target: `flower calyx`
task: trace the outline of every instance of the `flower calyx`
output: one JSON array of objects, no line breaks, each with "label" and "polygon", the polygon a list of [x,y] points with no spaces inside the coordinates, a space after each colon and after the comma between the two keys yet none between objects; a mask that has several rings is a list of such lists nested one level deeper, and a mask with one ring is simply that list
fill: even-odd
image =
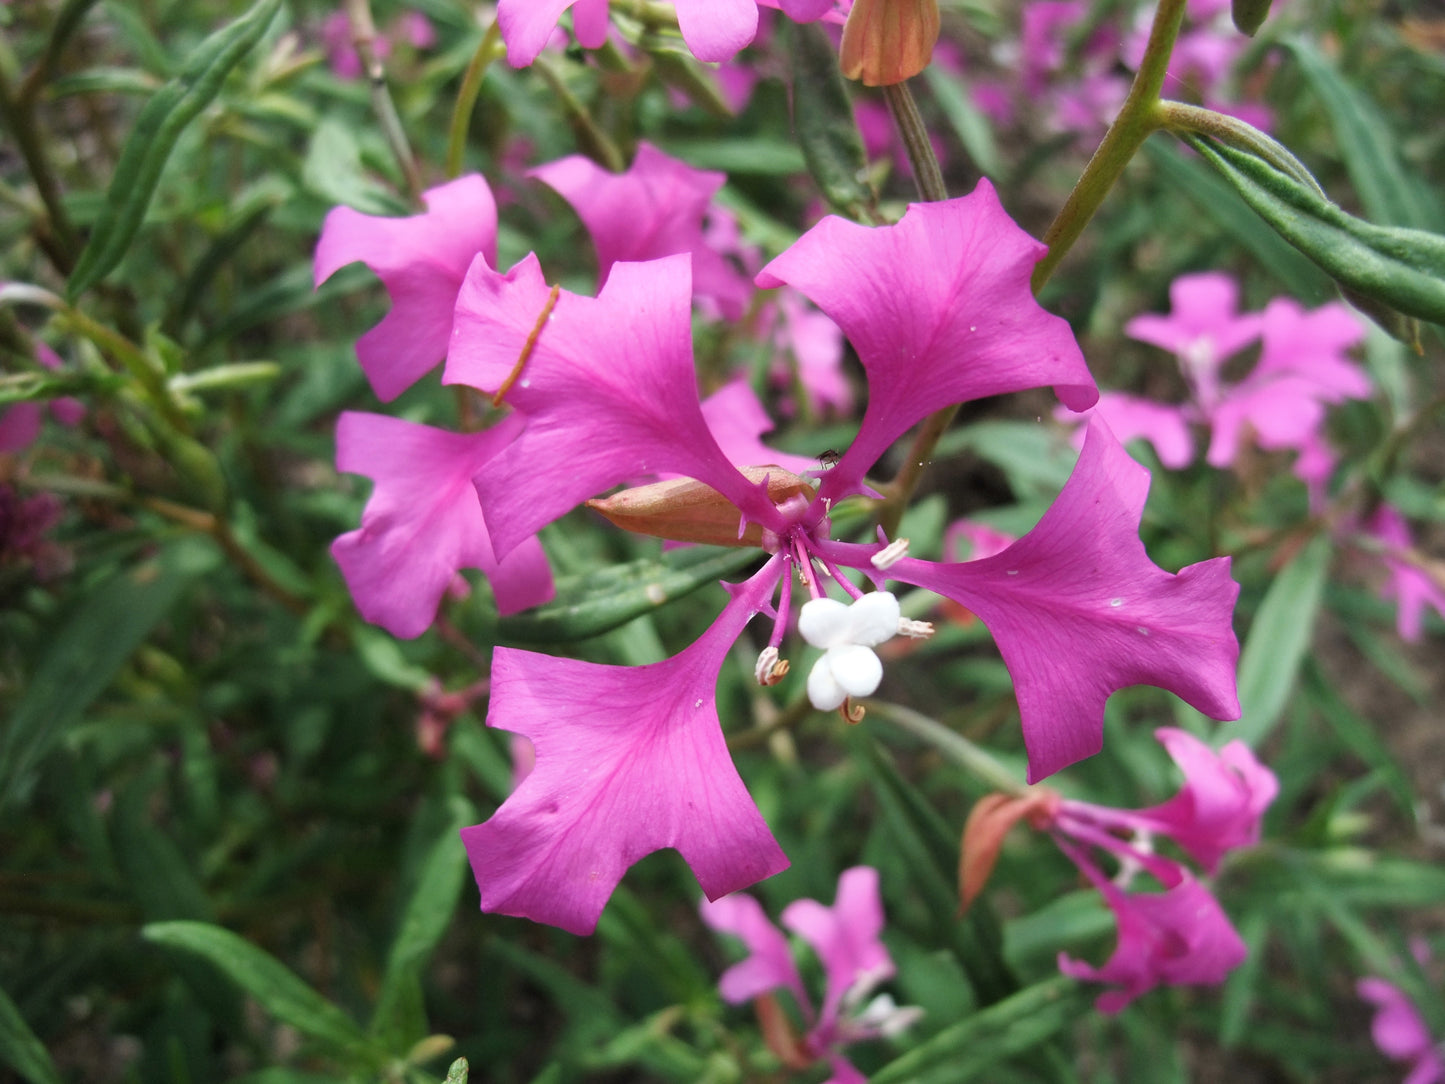
[{"label": "flower calyx", "polygon": [[[606,498],[586,501],[587,505],[624,530],[674,541],[734,547],[762,547],[765,533],[758,523],[744,523],[741,511],[714,488],[690,478],[677,478],[622,490]],[[768,499],[777,506],[799,497],[810,502],[815,492],[812,482],[775,465],[738,468],[751,485],[766,485]]]}]

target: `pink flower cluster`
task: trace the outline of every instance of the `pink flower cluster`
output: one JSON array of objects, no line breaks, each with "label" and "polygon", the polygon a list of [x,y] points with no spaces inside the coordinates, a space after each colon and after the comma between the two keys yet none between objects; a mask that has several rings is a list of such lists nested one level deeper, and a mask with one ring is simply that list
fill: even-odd
[{"label": "pink flower cluster", "polygon": [[[1163,403],[1122,392],[1103,391],[1092,413],[1105,419],[1121,440],[1148,440],[1164,466],[1180,470],[1195,461],[1194,427],[1206,427],[1210,435],[1204,461],[1218,469],[1237,464],[1250,442],[1266,451],[1293,451],[1292,471],[1307,485],[1315,508],[1323,508],[1338,458],[1323,431],[1328,407],[1368,397],[1374,392],[1369,376],[1346,353],[1364,340],[1365,327],[1342,303],[1329,303],[1309,311],[1287,298],[1272,299],[1261,312],[1240,312],[1238,283],[1221,272],[1181,276],[1171,286],[1171,313],[1166,316],[1145,313],[1129,321],[1125,331],[1134,338],[1174,353],[1191,395],[1181,404]],[[1368,518],[1349,517],[1338,526],[1342,538],[1362,537],[1380,551],[1389,577],[1382,592],[1397,601],[1397,632],[1411,642],[1421,637],[1426,606],[1445,615],[1445,589],[1410,556],[1414,544],[1407,522],[1397,509],[1383,503]],[[1260,357],[1242,378],[1232,384],[1223,377],[1224,368],[1257,343]],[[1062,412],[1056,415],[1071,425],[1077,419]]]},{"label": "pink flower cluster", "polygon": [[[1042,790],[1021,799],[998,794],[978,804],[965,830],[962,895],[966,905],[982,890],[1006,830],[1023,817],[1047,833],[1103,897],[1117,919],[1117,945],[1109,960],[1098,968],[1060,953],[1059,968],[1068,975],[1115,986],[1097,999],[1099,1011],[1115,1013],[1157,985],[1210,985],[1219,983],[1245,959],[1246,948],[1208,888],[1182,862],[1156,852],[1154,841],[1166,837],[1208,873],[1214,873],[1227,852],[1258,843],[1261,817],[1278,792],[1277,780],[1241,741],[1232,741],[1217,752],[1185,731],[1162,727],[1155,734],[1184,774],[1184,788],[1166,803],[1144,810],[1122,810],[1059,797]],[[1132,880],[1145,874],[1162,888],[1162,892],[1129,891]],[[1102,869],[1095,855],[1111,855],[1119,871],[1112,880]]]},{"label": "pink flower cluster", "polygon": [[[501,647],[494,652],[488,725],[524,735],[534,744],[537,765],[490,820],[463,833],[486,909],[589,932],[626,867],[658,848],[676,848],[714,899],[783,869],[787,863],[730,760],[716,710],[715,681],[732,644],[756,614],[773,619],[757,679],[781,681],[795,576],[807,592],[798,630],[825,653],[807,682],[814,705],[827,709],[873,693],[883,676],[874,647],[894,634],[926,635],[929,627],[902,619],[886,580],[922,586],[969,608],[991,629],[1015,681],[1032,780],[1099,750],[1104,702],[1113,690],[1142,682],[1168,688],[1214,718],[1236,717],[1234,585],[1224,558],[1169,573],[1150,563],[1137,534],[1149,478],[1098,421],[1062,494],[1033,530],[993,557],[940,564],[908,557],[906,540],[853,543],[831,539],[830,509],[852,495],[874,495],[865,475],[909,428],[948,404],[1047,385],[1073,410],[1089,408],[1098,394],[1067,324],[1037,307],[1028,278],[1044,248],[1013,225],[986,181],[965,198],[912,207],[898,224],[871,229],[829,217],[757,273],[759,287],[795,287],[843,330],[867,374],[870,393],[856,440],[814,484],[759,442],[768,420],[744,384],[700,400],[690,338],[697,266],[707,267],[695,186],[666,188],[672,208],[624,203],[600,219],[584,200],[578,209],[596,239],[605,280],[595,298],[548,286],[535,255],[502,274],[492,266],[495,213],[484,182],[474,176],[431,190],[426,215],[385,221],[339,208],[328,218],[316,256],[318,281],[356,258],[375,269],[393,298],[393,311],[357,345],[364,369],[384,399],[395,395],[446,356],[443,382],[477,389],[512,411],[495,427],[459,435],[376,415],[344,414],[338,429],[338,465],[377,481],[360,526],[333,547],[362,613],[402,636],[421,633],[459,568],[482,568],[504,613],[547,598],[551,588],[537,533],[566,512],[615,486],[654,479],[711,507],[722,534],[656,531],[666,537],[758,546],[764,563],[731,596],[714,625],[680,654],[646,667],[609,666]],[[572,162],[540,171],[574,201],[599,178]],[[692,228],[663,227],[646,216],[679,207]],[[726,275],[705,288],[719,310],[728,303]],[[649,487],[628,498],[644,505],[659,492]],[[865,597],[857,574],[881,590]],[[626,212],[632,237],[614,220]]]},{"label": "pink flower cluster", "polygon": [[[787,1067],[799,1070],[824,1059],[832,1069],[828,1084],[864,1084],[865,1078],[843,1055],[842,1048],[855,1042],[899,1034],[923,1015],[919,1009],[897,1007],[887,994],[869,998],[878,985],[894,975],[893,961],[879,938],[884,922],[877,870],[862,865],[844,871],[839,878],[835,904],[832,908],[812,899],[797,899],[781,913],[782,924],[803,939],[814,951],[824,970],[826,989],[821,1009],[816,1009],[793,959],[787,938],[768,918],[755,898],[737,892],[700,905],[703,920],[716,931],[740,938],[750,955],[727,970],[719,982],[720,995],[729,1003],[755,1002],[769,1044]],[[803,1019],[806,1033],[799,1038],[773,996],[781,990],[791,995]]]}]

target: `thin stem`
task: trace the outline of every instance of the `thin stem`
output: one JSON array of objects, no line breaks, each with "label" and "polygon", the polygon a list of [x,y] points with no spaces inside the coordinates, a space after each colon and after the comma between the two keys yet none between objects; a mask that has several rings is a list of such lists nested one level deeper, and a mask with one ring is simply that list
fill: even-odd
[{"label": "thin stem", "polygon": [[1191,133],[1205,135],[1259,157],[1313,190],[1316,194],[1328,198],[1313,176],[1294,154],[1272,137],[1241,120],[1201,107],[1166,99],[1158,104],[1157,113],[1161,126],[1175,133]]},{"label": "thin stem", "polygon": [[567,86],[556,66],[547,55],[543,54],[537,57],[532,66],[545,80],[570,118],[579,141],[607,170],[619,174],[627,168],[622,152],[615,143],[590,115],[585,106]]},{"label": "thin stem", "polygon": [[450,179],[460,174],[468,129],[473,111],[487,71],[493,60],[499,57],[500,27],[498,22],[493,21],[469,63],[452,113],[446,162],[446,176]]},{"label": "thin stem", "polygon": [[414,200],[420,202],[423,185],[418,167],[387,86],[384,66],[374,47],[376,32],[368,0],[346,0],[346,8],[353,35],[353,43],[368,78],[373,108],[384,136],[394,157],[402,171],[409,191]]},{"label": "thin stem", "polygon": [[45,141],[36,129],[34,112],[29,101],[18,98],[13,91],[8,73],[0,69],[0,123],[12,133],[17,147],[44,206],[45,213],[37,218],[34,228],[37,240],[58,271],[67,276],[73,267],[80,243],[64,207],[60,189],[45,151]]},{"label": "thin stem", "polygon": [[1043,237],[1050,250],[1036,267],[1032,277],[1032,289],[1037,295],[1082,232],[1145,139],[1161,125],[1160,93],[1185,9],[1186,0],[1160,0],[1141,64],[1120,112],[1103,139],[1065,203]]},{"label": "thin stem", "polygon": [[902,465],[894,479],[884,489],[884,502],[879,506],[878,523],[890,541],[894,538],[907,506],[930,460],[934,447],[959,412],[959,404],[954,404],[939,411],[925,419],[909,446]]},{"label": "thin stem", "polygon": [[885,98],[908,154],[921,199],[927,202],[944,201],[948,196],[940,166],[913,96],[906,82],[883,86]]},{"label": "thin stem", "polygon": [[1033,793],[1030,788],[984,750],[953,730],[931,718],[903,706],[886,702],[870,701],[869,707],[872,714],[885,719],[930,744],[982,782],[995,790],[1018,796],[1026,796]]}]

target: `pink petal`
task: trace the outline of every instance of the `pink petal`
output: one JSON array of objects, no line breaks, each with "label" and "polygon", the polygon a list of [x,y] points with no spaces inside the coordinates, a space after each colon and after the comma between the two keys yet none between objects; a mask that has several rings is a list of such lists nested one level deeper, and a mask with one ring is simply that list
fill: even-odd
[{"label": "pink petal", "polygon": [[1120,986],[1096,999],[1096,1008],[1105,1013],[1116,1013],[1142,994],[1159,985],[1217,985],[1247,957],[1247,948],[1209,891],[1181,868],[1177,869],[1178,880],[1162,894],[1128,894],[1087,867],[1081,866],[1115,913],[1118,929],[1117,946],[1106,964],[1097,968],[1061,953],[1058,962],[1061,971],[1073,977]]},{"label": "pink petal", "polygon": [[[1397,634],[1408,642],[1418,642],[1422,635],[1425,610],[1427,606],[1445,617],[1445,592],[1428,573],[1410,561],[1387,553],[1383,560],[1391,576],[1380,592],[1383,597],[1397,601]],[[1404,550],[1413,547],[1413,540],[1406,519],[1392,506],[1383,503],[1365,526],[1365,531],[1391,549]]]},{"label": "pink petal", "polygon": [[1276,775],[1258,761],[1251,750],[1241,741],[1231,741],[1216,753],[1209,745],[1185,731],[1163,727],[1154,732],[1185,776],[1185,784],[1178,794],[1159,806],[1139,811],[1136,816],[1155,830],[1167,834],[1210,873],[1214,872],[1226,851],[1258,843],[1262,815],[1279,791]]},{"label": "pink petal", "polygon": [[780,296],[778,308],[779,320],[772,339],[779,350],[790,352],[796,365],[796,376],[814,414],[848,414],[853,408],[853,392],[842,367],[844,349],[841,329],[829,318],[789,292]]},{"label": "pink petal", "polygon": [[1232,719],[1240,714],[1234,680],[1239,648],[1230,621],[1238,586],[1229,576],[1229,558],[1216,558],[1170,574],[1152,564],[1137,534],[1149,483],[1148,472],[1132,460],[1102,422],[1093,420],[1080,459],[1062,493],[1034,529],[998,556],[952,565],[905,559],[890,567],[889,576],[944,594],[974,612],[990,628],[1015,682],[1032,783],[1100,749],[1104,704],[1112,691],[1133,684],[1153,684],[1172,691],[1213,718]]},{"label": "pink petal", "polygon": [[37,439],[41,430],[44,408],[40,402],[21,401],[0,412],[0,453],[12,453],[24,450]]},{"label": "pink petal", "polygon": [[331,548],[363,617],[402,638],[417,637],[430,626],[442,595],[460,568],[480,568],[492,585],[499,612],[507,614],[544,602],[553,596],[552,578],[539,542],[532,538],[499,563],[495,560],[471,479],[521,428],[513,419],[487,431],[470,434],[451,433],[383,415],[349,412],[341,414],[337,430],[337,469],[373,478],[376,485],[363,513],[360,529],[338,537]]},{"label": "pink petal", "polygon": [[727,320],[740,319],[752,289],[739,270],[706,242],[703,226],[715,196],[727,179],[724,173],[698,170],[642,142],[632,166],[624,174],[611,174],[582,155],[574,155],[534,169],[530,173],[557,191],[577,211],[593,240],[600,266],[599,282],[604,284],[613,265],[620,261],[642,261],[683,253],[693,254],[693,291],[716,301]]},{"label": "pink petal", "polygon": [[[578,10],[574,10],[574,25],[579,43],[588,48],[599,48],[605,40],[608,0],[498,0],[497,16],[502,38],[506,45],[508,62],[515,68],[527,67],[536,59],[556,29],[561,16],[576,3]],[[599,8],[601,28],[600,37],[598,32]]]},{"label": "pink petal", "polygon": [[781,871],[789,865],[743,785],[725,745],[714,699],[719,669],[746,621],[765,606],[785,565],[777,557],[739,589],[711,629],[685,651],[665,661],[641,667],[610,666],[499,647],[494,654],[488,725],[525,734],[536,747],[536,766],[488,822],[461,831],[480,890],[482,910],[531,918],[580,934],[590,933],[624,870],[646,855],[668,846],[678,850],[712,900]]},{"label": "pink petal", "polygon": [[675,6],[681,33],[690,50],[699,60],[720,62],[729,60],[752,41],[757,34],[758,16],[756,0],[676,0]]},{"label": "pink petal", "polygon": [[1213,435],[1205,459],[1210,465],[1222,468],[1232,464],[1239,454],[1246,435],[1252,433],[1259,447],[1266,450],[1303,449],[1318,441],[1326,410],[1310,382],[1298,376],[1281,375],[1249,380],[1228,392],[1208,416]]},{"label": "pink petal", "polygon": [[1365,326],[1344,304],[1330,303],[1308,312],[1290,298],[1278,298],[1269,303],[1262,314],[1263,340],[1260,359],[1253,376],[1282,373],[1298,375],[1316,385],[1318,396],[1328,402],[1369,398],[1373,391],[1372,381],[1360,366],[1343,355],[1365,339]]},{"label": "pink petal", "polygon": [[[1375,1006],[1377,1011],[1372,1021],[1372,1037],[1378,1049],[1393,1060],[1420,1060],[1424,1062],[1433,1055],[1436,1065],[1440,1065],[1440,1056],[1434,1052],[1434,1044],[1423,1017],[1411,999],[1399,988],[1379,978],[1364,978],[1356,985],[1359,996]],[[1425,1079],[1440,1079],[1436,1076]]]},{"label": "pink petal", "polygon": [[808,1018],[812,1019],[812,1007],[792,957],[787,938],[767,917],[757,900],[745,893],[733,893],[714,900],[700,902],[700,914],[706,924],[716,931],[739,937],[750,952],[749,957],[725,971],[719,982],[719,993],[730,1003],[739,1004],[777,989],[788,989]]},{"label": "pink petal", "polygon": [[[1103,392],[1091,415],[1103,418],[1120,441],[1126,444],[1136,439],[1146,439],[1153,447],[1162,465],[1172,470],[1185,468],[1194,460],[1194,447],[1186,412],[1181,408],[1118,392]],[[1077,420],[1058,411],[1055,416],[1066,422]]]},{"label": "pink petal", "polygon": [[698,399],[691,345],[689,256],[678,255],[642,264],[618,263],[596,300],[561,291],[545,327],[536,332],[550,295],[535,256],[529,256],[504,276],[475,260],[458,299],[455,334],[443,381],[494,391],[510,375],[530,336],[536,345],[504,399],[527,418],[523,434],[496,456],[475,480],[496,552],[502,554],[584,500],[628,479],[661,474],[686,475],[713,487],[760,522],[782,526],[776,509],[735,470],[709,433]]},{"label": "pink petal", "polygon": [[827,979],[827,992],[818,1025],[826,1031],[836,1022],[845,995],[861,979],[881,980],[894,975],[894,966],[888,951],[878,938],[885,924],[876,869],[860,865],[847,870],[840,875],[835,905],[830,908],[813,899],[799,899],[788,905],[781,915],[784,925],[799,935],[813,947],[823,965]]},{"label": "pink petal", "polygon": [[1170,288],[1172,311],[1168,317],[1147,314],[1135,318],[1126,324],[1125,333],[1138,340],[1156,345],[1178,355],[1195,352],[1207,358],[1211,369],[1216,370],[1228,358],[1259,337],[1262,326],[1261,314],[1238,314],[1239,290],[1237,282],[1230,276],[1220,273],[1203,273],[1176,278]]},{"label": "pink petal", "polygon": [[767,288],[789,283],[809,297],[841,327],[857,351],[869,379],[869,398],[858,438],[824,480],[825,495],[835,498],[858,490],[864,474],[899,436],[930,413],[954,403],[1052,383],[1070,409],[1085,410],[1097,400],[1097,390],[1066,322],[1041,310],[1030,291],[1029,274],[1047,249],[1018,228],[1002,208],[990,184],[984,179],[970,196],[939,203],[913,205],[897,225],[869,228],[829,216],[763,269],[756,281]]},{"label": "pink petal", "polygon": [[745,378],[738,378],[713,393],[701,405],[703,415],[709,430],[730,463],[737,467],[756,466],[775,464],[794,474],[802,475],[818,466],[817,459],[777,451],[764,445],[760,437],[775,426]]},{"label": "pink petal", "polygon": [[315,284],[319,285],[348,263],[362,261],[380,278],[393,302],[389,314],[357,342],[357,356],[378,398],[390,402],[445,357],[451,334],[453,308],[466,270],[478,253],[489,263],[496,263],[496,207],[489,187],[481,175],[468,175],[424,192],[425,214],[401,218],[369,216],[347,207],[334,207],[325,220],[314,257]]}]

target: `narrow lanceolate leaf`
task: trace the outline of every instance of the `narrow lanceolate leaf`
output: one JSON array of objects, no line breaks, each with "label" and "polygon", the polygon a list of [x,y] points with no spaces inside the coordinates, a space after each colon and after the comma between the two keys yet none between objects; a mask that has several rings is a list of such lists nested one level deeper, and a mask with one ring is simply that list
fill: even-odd
[{"label": "narrow lanceolate leaf", "polygon": [[[461,828],[477,820],[476,811],[463,799],[458,799],[453,817],[435,841],[423,862],[414,892],[405,909],[397,935],[392,944],[370,1029],[374,1034],[391,1038],[404,1032],[407,998],[418,993],[421,970],[446,929],[456,909],[467,870],[466,854],[459,836]],[[409,1040],[420,1039],[421,1035],[408,1035]]]},{"label": "narrow lanceolate leaf", "polygon": [[106,276],[121,261],[142,222],[165,165],[182,131],[216,97],[227,75],[256,44],[280,5],[280,0],[259,0],[244,16],[208,37],[192,54],[178,75],[166,83],[144,107],[124,148],[109,187],[104,208],[68,284],[68,294],[72,299]]},{"label": "narrow lanceolate leaf", "polygon": [[968,1080],[996,1078],[1002,1060],[1038,1048],[1047,1038],[1068,1027],[1089,1009],[1088,990],[1072,979],[1061,976],[1045,980],[952,1025],[911,1050],[869,1078],[874,1084],[957,1084]]},{"label": "narrow lanceolate leaf", "polygon": [[29,1027],[6,992],[0,987],[0,1062],[14,1070],[30,1084],[61,1084],[61,1078],[44,1045]]},{"label": "narrow lanceolate leaf", "polygon": [[1227,181],[1266,222],[1346,289],[1419,319],[1445,324],[1445,237],[1420,230],[1377,226],[1350,215],[1303,184],[1253,155],[1200,137],[1187,137],[1187,141],[1224,176]]},{"label": "narrow lanceolate leaf", "polygon": [[366,1036],[353,1020],[276,959],[243,938],[223,928],[202,922],[179,921],[148,924],[141,932],[148,941],[181,950],[206,959],[255,1000],[271,1017],[350,1055],[364,1054],[368,1048]]},{"label": "narrow lanceolate leaf", "polygon": [[837,211],[857,220],[874,202],[874,195],[864,179],[868,160],[853,114],[848,92],[839,69],[836,49],[819,25],[798,24],[790,26],[789,44],[792,57],[794,128],[809,170],[825,199]]},{"label": "narrow lanceolate leaf", "polygon": [[76,722],[177,599],[188,582],[214,565],[215,551],[204,545],[179,544],[165,549],[156,560],[144,562],[105,581],[75,607],[66,621],[49,635],[47,645],[21,698],[0,734],[0,808],[27,792],[39,763],[69,726]]},{"label": "narrow lanceolate leaf", "polygon": [[1439,205],[1430,186],[1408,172],[1390,124],[1366,94],[1350,83],[1316,45],[1300,37],[1284,41],[1329,117],[1344,163],[1367,215],[1380,224],[1428,230],[1441,226]]},{"label": "narrow lanceolate leaf", "polygon": [[1222,733],[1256,747],[1273,729],[1283,715],[1303,660],[1309,648],[1331,553],[1329,540],[1320,536],[1294,557],[1270,586],[1256,614],[1240,655],[1238,687],[1243,717],[1236,723],[1228,724]]},{"label": "narrow lanceolate leaf", "polygon": [[500,636],[506,641],[522,643],[553,643],[580,639],[601,634],[725,576],[733,575],[758,558],[756,551],[741,549],[718,550],[704,546],[666,553],[659,559],[646,559],[610,567],[594,573],[560,580],[554,601],[498,622]]}]

